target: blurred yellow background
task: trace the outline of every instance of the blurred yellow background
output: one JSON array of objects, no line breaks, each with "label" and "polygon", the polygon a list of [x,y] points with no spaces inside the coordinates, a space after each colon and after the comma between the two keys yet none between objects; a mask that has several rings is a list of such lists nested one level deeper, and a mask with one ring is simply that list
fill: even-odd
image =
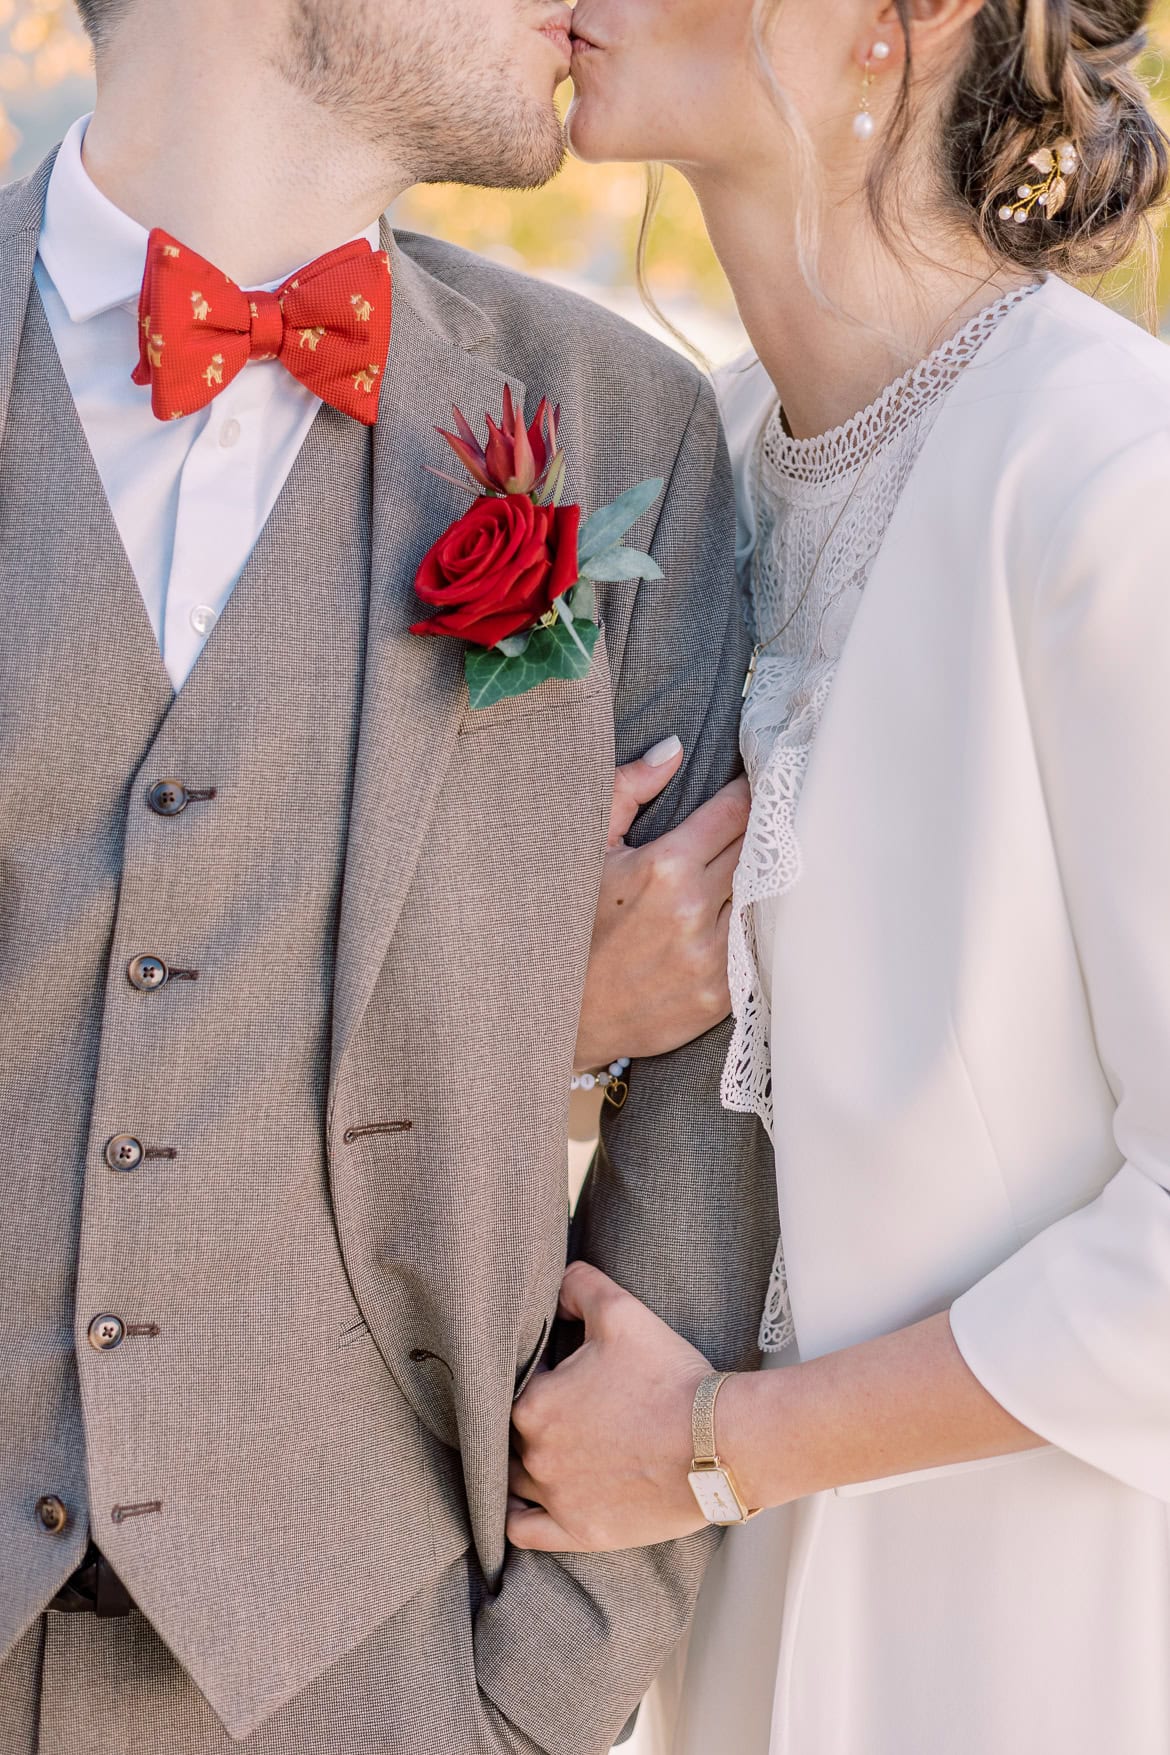
[{"label": "blurred yellow background", "polygon": [[[395,217],[404,225],[437,233],[489,255],[572,285],[649,327],[633,284],[634,253],[645,180],[640,166],[589,168],[571,161],[553,185],[538,193],[515,195],[447,187],[414,191],[400,203]],[[71,0],[0,0],[0,178],[28,171],[93,99],[88,52]],[[693,198],[680,178],[670,175],[653,243],[651,279],[667,314],[716,362],[729,357],[742,343],[730,293],[706,241]],[[1170,49],[1170,0],[1158,0],[1154,47],[1147,70],[1170,124],[1170,77],[1165,58]],[[1170,261],[1161,274],[1161,310],[1170,315]]]}]

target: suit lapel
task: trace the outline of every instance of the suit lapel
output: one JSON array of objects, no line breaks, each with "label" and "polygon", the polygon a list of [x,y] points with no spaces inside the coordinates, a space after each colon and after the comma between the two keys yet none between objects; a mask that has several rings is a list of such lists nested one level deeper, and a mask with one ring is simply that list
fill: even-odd
[{"label": "suit lapel", "polygon": [[47,189],[56,155],[55,150],[28,179],[0,189],[0,444],[6,430],[10,398],[31,290]]},{"label": "suit lapel", "polygon": [[[498,412],[507,379],[473,351],[492,333],[480,309],[424,273],[400,252],[387,231],[382,240],[391,253],[395,304],[391,352],[373,444],[371,599],[363,705],[340,924],[334,1006],[333,1077],[369,1002],[389,947],[455,745],[465,700],[462,642],[410,636],[409,625],[424,615],[412,585],[421,558],[446,527],[471,505],[471,496],[427,470],[454,463],[433,429],[447,421],[453,402],[479,427],[486,411]],[[513,392],[523,396],[525,387],[512,379]]]}]

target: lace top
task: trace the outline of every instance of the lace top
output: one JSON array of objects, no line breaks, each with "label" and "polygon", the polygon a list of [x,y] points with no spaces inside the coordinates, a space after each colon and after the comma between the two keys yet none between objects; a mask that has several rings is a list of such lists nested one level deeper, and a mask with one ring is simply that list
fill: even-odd
[{"label": "lace top", "polygon": [[[728,1109],[758,1113],[771,1134],[770,978],[777,902],[801,877],[801,856],[795,821],[804,776],[840,658],[873,565],[911,471],[948,391],[1008,311],[1035,289],[1025,286],[981,311],[960,332],[889,387],[875,402],[838,429],[802,442],[787,436],[778,405],[761,433],[752,462],[757,535],[751,570],[751,609],[758,642],[765,643],[741,722],[742,753],[753,796],[750,822],[734,886],[729,963],[735,1030],[723,1077],[722,1099]],[[778,1352],[792,1337],[792,1325],[782,1255],[778,1253],[761,1330],[761,1349]]]}]

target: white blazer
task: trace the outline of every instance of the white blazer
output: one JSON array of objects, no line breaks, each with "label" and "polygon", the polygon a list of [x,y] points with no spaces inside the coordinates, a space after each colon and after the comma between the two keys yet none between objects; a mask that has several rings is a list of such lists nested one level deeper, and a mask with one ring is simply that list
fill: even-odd
[{"label": "white blazer", "polygon": [[[956,1340],[971,1369],[1006,1409],[1052,1444],[1139,1491],[1170,1502],[1170,352],[1129,323],[1055,279],[1011,312],[948,397],[908,484],[866,589],[813,753],[797,817],[804,876],[778,904],[772,986],[777,1175],[790,1286],[801,1356],[811,1358],[949,1308]],[[770,394],[759,368],[723,385],[733,449],[750,447]]]}]

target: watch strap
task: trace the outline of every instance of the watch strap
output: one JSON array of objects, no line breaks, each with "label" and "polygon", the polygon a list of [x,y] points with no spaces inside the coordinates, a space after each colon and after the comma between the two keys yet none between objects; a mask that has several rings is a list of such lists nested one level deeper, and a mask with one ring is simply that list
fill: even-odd
[{"label": "watch strap", "polygon": [[715,1430],[715,1409],[720,1389],[733,1373],[725,1372],[711,1372],[699,1384],[694,1401],[692,1419],[693,1458],[696,1467],[701,1465],[714,1466],[718,1464],[718,1455]]}]

